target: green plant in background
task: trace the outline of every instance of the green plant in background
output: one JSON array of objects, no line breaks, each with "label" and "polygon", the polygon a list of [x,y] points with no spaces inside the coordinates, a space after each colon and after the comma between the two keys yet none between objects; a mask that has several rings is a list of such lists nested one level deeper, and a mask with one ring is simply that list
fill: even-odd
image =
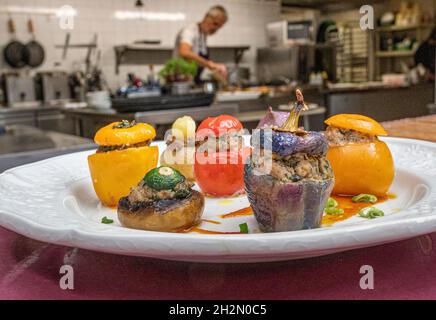
[{"label": "green plant in background", "polygon": [[159,73],[159,75],[163,78],[168,82],[183,81],[187,81],[191,80],[196,75],[198,66],[193,60],[191,62],[181,58],[173,58],[175,59],[170,59]]}]

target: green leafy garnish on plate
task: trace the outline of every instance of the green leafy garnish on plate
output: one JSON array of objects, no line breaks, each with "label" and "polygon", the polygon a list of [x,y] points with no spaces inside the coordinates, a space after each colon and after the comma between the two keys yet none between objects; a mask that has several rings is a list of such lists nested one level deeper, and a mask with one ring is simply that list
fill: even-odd
[{"label": "green leafy garnish on plate", "polygon": [[359,212],[359,216],[363,218],[372,219],[384,216],[384,212],[381,210],[374,207],[365,207],[367,208],[362,208]]},{"label": "green leafy garnish on plate", "polygon": [[375,203],[379,200],[377,198],[375,195],[367,194],[361,194],[354,196],[352,199],[353,202],[360,202]]},{"label": "green leafy garnish on plate", "polygon": [[329,197],[326,204],[326,208],[333,208],[338,206],[338,202],[333,198]]},{"label": "green leafy garnish on plate", "polygon": [[111,219],[110,219],[105,216],[105,217],[102,218],[101,223],[106,224],[111,224],[115,221]]},{"label": "green leafy garnish on plate", "polygon": [[324,210],[326,214],[331,215],[340,215],[344,213],[344,210],[340,208],[334,207],[326,207],[325,210]]},{"label": "green leafy garnish on plate", "polygon": [[324,212],[329,215],[340,215],[344,213],[344,210],[340,208],[336,207],[338,206],[338,202],[333,198],[329,197],[326,203],[326,208],[325,206]]},{"label": "green leafy garnish on plate", "polygon": [[245,233],[248,234],[249,232],[248,226],[247,223],[241,223],[243,224],[239,224],[240,231],[241,233]]}]

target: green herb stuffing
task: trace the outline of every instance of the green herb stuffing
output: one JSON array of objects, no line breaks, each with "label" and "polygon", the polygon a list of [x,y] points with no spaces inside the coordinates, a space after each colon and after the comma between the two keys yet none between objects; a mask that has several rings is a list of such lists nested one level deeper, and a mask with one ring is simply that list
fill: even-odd
[{"label": "green herb stuffing", "polygon": [[180,189],[175,192],[175,197],[179,199],[183,199],[187,197],[188,197],[191,192],[189,189]]}]

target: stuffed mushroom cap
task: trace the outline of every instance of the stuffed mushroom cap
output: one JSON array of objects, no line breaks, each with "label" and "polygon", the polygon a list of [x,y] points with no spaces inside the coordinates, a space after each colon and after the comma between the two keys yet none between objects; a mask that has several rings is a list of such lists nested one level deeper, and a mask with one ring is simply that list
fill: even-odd
[{"label": "stuffed mushroom cap", "polygon": [[133,188],[128,196],[120,199],[118,207],[118,218],[122,225],[129,228],[154,231],[175,232],[187,229],[199,223],[204,209],[204,196],[196,190],[192,190],[192,182],[189,182],[181,173],[174,169],[166,166],[162,166],[149,171],[136,188]]}]

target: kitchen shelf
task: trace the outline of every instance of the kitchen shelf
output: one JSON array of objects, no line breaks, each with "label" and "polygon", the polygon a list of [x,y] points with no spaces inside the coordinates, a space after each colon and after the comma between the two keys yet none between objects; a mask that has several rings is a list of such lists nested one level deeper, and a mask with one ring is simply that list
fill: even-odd
[{"label": "kitchen shelf", "polygon": [[411,30],[427,28],[432,28],[435,26],[432,24],[422,24],[418,25],[413,25],[397,26],[395,25],[393,26],[379,27],[375,29],[375,32],[397,32]]},{"label": "kitchen shelf", "polygon": [[[383,73],[395,73],[402,72],[401,65],[402,60],[413,58],[416,52],[417,47],[427,38],[431,28],[435,26],[433,23],[421,23],[423,24],[399,26],[395,25],[383,27],[378,27],[370,32],[371,49],[369,52],[372,69],[370,80],[380,80]],[[393,40],[400,32],[407,33],[409,38],[413,38],[416,42],[412,50],[398,50],[382,51],[380,48],[382,42],[382,38],[391,39]]]},{"label": "kitchen shelf", "polygon": [[405,50],[401,51],[377,51],[376,54],[377,57],[387,57],[385,58],[394,57],[411,57],[415,55],[416,50]]},{"label": "kitchen shelf", "polygon": [[[115,70],[118,75],[120,65],[150,64],[163,64],[172,57],[174,48],[172,47],[132,44],[134,45],[120,45],[114,47],[116,59]],[[232,54],[233,63],[238,64],[241,59],[244,52],[250,48],[250,46],[209,46],[208,48],[213,59],[215,60],[214,56],[218,55],[222,55],[227,52]]]}]

